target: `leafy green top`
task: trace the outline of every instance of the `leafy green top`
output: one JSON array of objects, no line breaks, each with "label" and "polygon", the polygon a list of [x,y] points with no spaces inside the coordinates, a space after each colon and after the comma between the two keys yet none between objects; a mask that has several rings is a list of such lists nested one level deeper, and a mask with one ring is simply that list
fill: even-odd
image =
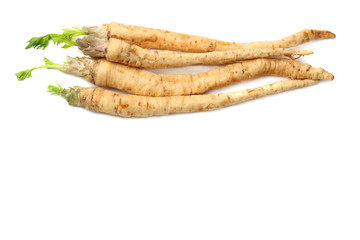
[{"label": "leafy green top", "polygon": [[57,81],[57,85],[49,85],[48,88],[48,92],[52,94],[50,95],[58,95],[62,93],[63,93],[64,89],[60,86],[58,82]]},{"label": "leafy green top", "polygon": [[77,27],[74,27],[71,29],[68,28],[64,29],[62,34],[49,34],[39,37],[34,37],[30,39],[27,43],[26,49],[32,48],[44,50],[49,44],[50,41],[53,41],[55,45],[64,44],[61,48],[68,48],[77,45],[75,40],[73,38],[86,34],[85,31]]},{"label": "leafy green top", "polygon": [[51,61],[45,57],[44,59],[44,63],[45,65],[35,67],[25,70],[19,72],[15,74],[18,80],[21,81],[27,78],[28,78],[32,77],[31,73],[33,72],[31,71],[42,68],[53,69],[57,69],[61,70],[63,68],[63,64],[57,64]]},{"label": "leafy green top", "polygon": [[58,95],[66,99],[69,105],[76,106],[81,106],[79,95],[81,91],[81,87],[77,87],[77,86],[69,88],[70,89],[63,89],[57,82],[57,85],[49,85],[48,88],[48,92],[52,94],[50,95]]}]

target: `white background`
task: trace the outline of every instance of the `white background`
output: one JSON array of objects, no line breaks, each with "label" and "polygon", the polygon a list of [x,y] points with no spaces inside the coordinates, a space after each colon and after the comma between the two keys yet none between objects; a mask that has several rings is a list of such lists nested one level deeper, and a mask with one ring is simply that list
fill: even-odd
[{"label": "white background", "polygon": [[[0,190],[0,240],[34,239],[38,240],[145,239],[167,240],[184,239],[308,239],[360,239],[360,169],[359,138],[360,132],[359,101],[359,13],[354,1],[203,1],[109,1],[89,2],[65,1],[11,1],[2,6],[1,59],[1,113]],[[41,64],[44,56],[55,62],[65,61],[66,55],[75,56],[82,54],[75,48],[66,50],[52,45],[46,50],[25,50],[26,41],[33,37],[55,32],[60,33],[62,28],[99,25],[113,21],[204,36],[223,40],[243,42],[280,39],[306,28],[330,30],[337,34],[337,39],[310,42],[300,47],[314,50],[314,54],[300,60],[315,67],[322,67],[335,75],[335,81],[323,81],[314,86],[267,97],[217,111],[136,119],[126,119],[90,112],[84,109],[69,106],[64,99],[46,93],[48,85],[58,82],[63,86],[92,86],[82,79],[53,70],[40,70],[33,72],[33,77],[22,82],[16,80],[14,73]],[[261,85],[283,79],[275,77],[263,77],[212,91],[216,92],[235,91]],[[158,72],[181,73],[208,71],[209,67],[189,67]]]}]

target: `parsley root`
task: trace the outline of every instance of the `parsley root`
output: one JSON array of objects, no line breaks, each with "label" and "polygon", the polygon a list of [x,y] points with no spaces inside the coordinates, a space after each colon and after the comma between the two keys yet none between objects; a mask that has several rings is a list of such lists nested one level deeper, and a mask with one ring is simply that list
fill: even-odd
[{"label": "parsley root", "polygon": [[162,30],[123,24],[112,22],[113,23],[103,25],[99,27],[84,27],[83,29],[87,34],[106,39],[113,38],[121,39],[144,48],[164,49],[191,52],[199,52],[222,51],[249,48],[287,48],[297,46],[309,41],[328,38],[335,38],[335,34],[329,31],[306,29],[294,34],[280,40],[264,42],[240,43],[222,41],[199,36],[185,34]]},{"label": "parsley root", "polygon": [[116,93],[111,91],[93,87],[87,88],[79,87],[75,87],[68,89],[64,89],[59,86],[49,85],[49,91],[50,93],[64,97],[70,105],[79,106],[95,112],[100,112],[123,117],[147,117],[157,115],[164,115],[176,113],[184,113],[202,111],[213,110],[225,107],[272,94],[316,84],[320,80],[310,80],[292,80],[282,81],[256,88],[230,93],[213,94],[203,95],[180,96],[158,97],[154,97],[127,95]]},{"label": "parsley root", "polygon": [[321,30],[306,29],[282,39],[274,41],[266,41],[246,43],[228,42],[197,36],[150,28],[122,24],[113,22],[109,24],[103,24],[102,26],[90,27],[85,27],[82,29],[75,27],[72,29],[64,29],[63,34],[50,34],[40,37],[35,37],[29,40],[26,49],[30,48],[45,49],[52,40],[56,45],[64,43],[63,49],[76,45],[74,38],[78,37],[82,35],[87,35],[99,38],[105,40],[112,38],[120,39],[132,44],[138,45],[139,47],[148,48],[174,50],[189,52],[200,52],[223,51],[253,48],[287,48],[297,46],[310,41],[315,40],[329,38],[335,38],[335,34],[329,31]]},{"label": "parsley root", "polygon": [[[239,63],[232,64],[221,68],[216,68],[209,71],[195,74],[157,74],[141,69],[131,67],[101,59],[96,60],[89,58],[72,58],[68,57],[68,62],[63,65],[61,71],[84,77],[88,81],[93,83],[98,86],[117,89],[138,95],[149,96],[173,96],[199,94],[206,92],[212,89],[228,85],[232,83],[252,79],[260,76],[271,75],[285,77],[293,79],[320,79],[333,80],[334,76],[321,68],[314,68],[307,64],[288,59],[257,59]],[[17,74],[18,79],[22,81],[21,74],[30,70],[26,70]]]},{"label": "parsley root", "polygon": [[207,53],[189,53],[161,50],[163,51],[153,51],[131,44],[119,39],[112,38],[108,40],[88,36],[77,40],[77,44],[84,54],[93,57],[105,57],[108,61],[121,63],[129,66],[147,68],[162,68],[177,67],[200,64],[213,65],[225,64],[245,60],[268,57],[287,56],[291,58],[294,55],[302,56],[314,53],[311,50],[275,48],[251,49],[243,49],[224,51],[215,51]]}]

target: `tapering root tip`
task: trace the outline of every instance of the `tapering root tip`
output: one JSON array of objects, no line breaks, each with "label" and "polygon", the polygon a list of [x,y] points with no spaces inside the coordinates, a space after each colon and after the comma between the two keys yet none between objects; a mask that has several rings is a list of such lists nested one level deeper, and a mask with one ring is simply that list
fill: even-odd
[{"label": "tapering root tip", "polygon": [[324,69],[322,68],[317,68],[320,69],[321,76],[320,74],[319,79],[322,79],[332,81],[334,79],[334,75],[330,73]]},{"label": "tapering root tip", "polygon": [[324,77],[326,81],[327,80],[333,80],[334,79],[334,75],[330,74],[332,73],[326,72]]},{"label": "tapering root tip", "polygon": [[321,39],[332,38],[336,38],[336,35],[333,33],[329,31],[321,30],[315,30],[315,33],[316,39]]},{"label": "tapering root tip", "polygon": [[287,54],[283,55],[286,56],[293,60],[296,60],[302,57],[302,56],[309,55],[313,54],[314,52],[312,50],[308,50],[294,49],[292,54]]}]

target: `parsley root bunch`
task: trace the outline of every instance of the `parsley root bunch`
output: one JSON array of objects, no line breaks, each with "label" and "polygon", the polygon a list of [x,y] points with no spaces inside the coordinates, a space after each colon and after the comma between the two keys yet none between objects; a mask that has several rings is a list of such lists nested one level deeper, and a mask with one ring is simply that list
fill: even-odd
[{"label": "parsley root bunch", "polygon": [[108,61],[121,63],[129,66],[147,68],[162,68],[177,67],[200,64],[213,65],[232,63],[239,61],[259,58],[285,56],[293,58],[293,55],[301,56],[311,54],[314,52],[310,50],[278,48],[265,48],[243,49],[224,51],[216,51],[205,53],[188,53],[164,50],[160,51],[152,51],[138,46],[119,39],[111,38],[107,40],[102,39],[91,36],[87,36],[76,41],[78,45],[85,55],[98,58],[106,58]]},{"label": "parsley root bunch", "polygon": [[214,110],[272,94],[312,85],[320,80],[307,80],[292,80],[282,81],[256,88],[230,93],[182,96],[156,97],[140,96],[119,94],[111,91],[94,87],[87,88],[79,87],[75,87],[68,89],[64,89],[59,86],[49,85],[49,91],[50,93],[64,97],[70,105],[79,106],[95,112],[100,112],[123,117],[147,117],[157,115],[164,115],[176,113],[184,113],[202,111]]},{"label": "parsley root bunch", "polygon": [[[40,68],[55,69],[78,76],[100,87],[122,90],[132,94],[122,94],[96,87],[76,87],[64,89],[59,85],[52,85],[48,87],[50,93],[64,97],[70,105],[79,106],[95,112],[100,112],[123,117],[146,117],[150,116],[213,110],[269,95],[316,84],[320,79],[333,80],[334,76],[322,68],[317,68],[295,61],[293,56],[301,56],[314,53],[310,50],[288,49],[313,40],[329,38],[336,38],[334,33],[327,31],[306,29],[282,39],[274,41],[242,43],[222,41],[199,36],[191,35],[156,29],[120,24],[114,22],[97,27],[91,27],[64,29],[62,34],[48,34],[44,36],[30,39],[26,48],[45,49],[52,40],[56,45],[63,44],[63,48],[78,46],[88,57],[68,58],[64,64],[56,64],[45,58],[43,65],[16,73],[18,80],[23,80],[31,76],[32,71]],[[200,95],[212,89],[255,78],[262,76],[279,76],[289,78],[289,80],[277,82],[260,87],[231,93],[210,94]],[[148,68],[164,68],[185,66],[198,64],[215,65],[224,64],[228,65],[205,72],[194,74],[158,74],[135,67]],[[162,49],[162,51],[152,51],[148,49]],[[292,59],[275,57],[285,56]],[[249,60],[244,62],[238,61]]]},{"label": "parsley root bunch", "polygon": [[[143,69],[134,68],[102,59],[93,59],[85,57],[81,58],[69,58],[67,62],[61,67],[61,71],[80,76],[100,87],[112,88],[143,96],[175,96],[197,94],[204,93],[212,89],[228,85],[232,83],[252,79],[261,76],[269,75],[285,77],[293,79],[320,79],[333,80],[333,75],[321,68],[314,68],[307,64],[288,59],[274,59],[262,58],[239,63],[232,64],[221,68],[216,68],[209,71],[195,74],[156,74]],[[25,79],[33,69],[42,68],[53,68],[54,64],[58,69],[59,65],[46,60],[47,65],[45,65],[20,72],[16,74],[19,80]]]}]

